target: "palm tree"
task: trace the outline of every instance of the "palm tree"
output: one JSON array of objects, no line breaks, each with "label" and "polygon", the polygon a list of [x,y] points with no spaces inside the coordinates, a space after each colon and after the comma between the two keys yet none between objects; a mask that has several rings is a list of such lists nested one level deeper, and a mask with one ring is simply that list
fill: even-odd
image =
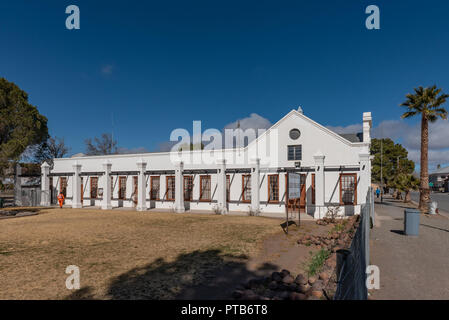
[{"label": "palm tree", "polygon": [[407,100],[400,105],[406,107],[407,111],[400,118],[409,118],[417,115],[421,115],[421,146],[420,169],[420,192],[419,209],[423,212],[427,212],[430,196],[428,170],[428,147],[429,141],[428,122],[435,122],[438,118],[447,119],[447,111],[442,107],[449,95],[442,93],[442,89],[437,88],[435,84],[435,86],[423,88],[422,86],[414,89],[415,93],[406,95]]}]

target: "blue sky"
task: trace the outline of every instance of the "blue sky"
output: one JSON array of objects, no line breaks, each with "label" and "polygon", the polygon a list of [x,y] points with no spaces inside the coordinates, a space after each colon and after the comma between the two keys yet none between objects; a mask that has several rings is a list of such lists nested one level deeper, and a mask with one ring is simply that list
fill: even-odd
[{"label": "blue sky", "polygon": [[[30,101],[48,118],[51,135],[64,137],[74,153],[84,151],[84,139],[111,131],[111,113],[114,118],[114,134],[120,146],[131,149],[142,148],[152,151],[157,150],[160,143],[169,140],[171,131],[176,128],[192,129],[192,120],[201,120],[204,128],[222,128],[238,119],[248,118],[252,112],[274,123],[290,110],[301,104],[306,115],[323,124],[345,130],[361,123],[362,111],[372,111],[375,127],[382,126],[382,135],[391,135],[398,141],[404,141],[412,156],[416,150],[416,121],[398,121],[402,110],[398,106],[415,86],[436,84],[449,92],[449,30],[447,19],[448,1],[381,0],[285,1],[119,1],[18,1],[0,3],[0,36],[3,48],[0,52],[0,76],[14,82],[29,94]],[[430,149],[431,165],[449,162],[449,132],[447,123],[440,121],[434,134],[440,141]],[[79,5],[81,13],[81,30],[65,29],[65,7],[71,4]],[[365,25],[365,8],[372,3],[380,7],[381,30],[366,30]]]}]

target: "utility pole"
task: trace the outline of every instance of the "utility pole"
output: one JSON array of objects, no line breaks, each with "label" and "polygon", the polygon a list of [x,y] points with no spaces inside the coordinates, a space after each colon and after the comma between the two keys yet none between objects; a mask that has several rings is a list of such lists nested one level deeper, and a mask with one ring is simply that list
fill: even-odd
[{"label": "utility pole", "polygon": [[381,176],[380,180],[381,188],[381,204],[383,201],[383,137],[381,140]]}]

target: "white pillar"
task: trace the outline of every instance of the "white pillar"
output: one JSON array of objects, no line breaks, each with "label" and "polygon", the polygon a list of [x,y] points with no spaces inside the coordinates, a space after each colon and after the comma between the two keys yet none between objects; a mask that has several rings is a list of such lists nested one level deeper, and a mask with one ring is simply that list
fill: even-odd
[{"label": "white pillar", "polygon": [[81,179],[80,175],[81,171],[81,164],[80,164],[76,161],[73,165],[74,174],[72,182],[72,208],[80,208],[82,207],[81,202]]},{"label": "white pillar", "polygon": [[43,206],[50,206],[50,187],[49,183],[50,183],[49,175],[50,167],[48,163],[47,162],[43,162],[41,166],[41,201],[40,205]]},{"label": "white pillar", "polygon": [[366,200],[368,189],[370,185],[370,154],[366,153],[360,153],[359,156],[360,164],[359,179],[357,187],[357,204],[362,204],[366,203]]},{"label": "white pillar", "polygon": [[101,209],[105,210],[109,210],[112,209],[111,198],[111,192],[112,188],[111,183],[111,179],[110,177],[112,164],[108,161],[107,161],[102,164],[104,170],[103,181],[103,196],[101,204]]},{"label": "white pillar", "polygon": [[219,159],[217,162],[218,166],[217,173],[217,183],[218,199],[217,204],[218,208],[217,208],[220,214],[226,214],[228,213],[227,206],[227,198],[226,177],[226,160],[224,159]]},{"label": "white pillar", "polygon": [[325,215],[325,209],[324,205],[325,201],[325,184],[324,167],[324,163],[325,157],[320,151],[314,155],[315,167],[315,208],[314,219],[322,219]]},{"label": "white pillar", "polygon": [[183,163],[184,162],[180,161],[175,163],[175,204],[174,211],[177,213],[181,213],[185,211],[183,192]]},{"label": "white pillar", "polygon": [[146,185],[145,172],[147,163],[142,160],[144,159],[140,159],[137,163],[138,171],[139,169],[138,184],[138,198],[137,211],[144,211],[147,209],[146,202]]},{"label": "white pillar", "polygon": [[251,209],[254,214],[259,214],[260,210],[260,187],[259,189],[260,181],[260,158],[254,158],[253,160],[252,158],[251,179]]},{"label": "white pillar", "polygon": [[372,119],[371,112],[364,112],[363,115],[363,142],[368,143],[372,142],[371,141],[370,131],[371,129],[372,123]]}]

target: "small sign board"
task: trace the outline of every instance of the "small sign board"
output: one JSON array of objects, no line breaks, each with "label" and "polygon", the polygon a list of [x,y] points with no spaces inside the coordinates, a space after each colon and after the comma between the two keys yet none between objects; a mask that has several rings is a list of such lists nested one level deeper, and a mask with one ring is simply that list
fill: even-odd
[{"label": "small sign board", "polygon": [[300,198],[300,189],[301,178],[300,174],[294,173],[289,173],[288,180],[288,198],[291,199],[296,199]]}]

